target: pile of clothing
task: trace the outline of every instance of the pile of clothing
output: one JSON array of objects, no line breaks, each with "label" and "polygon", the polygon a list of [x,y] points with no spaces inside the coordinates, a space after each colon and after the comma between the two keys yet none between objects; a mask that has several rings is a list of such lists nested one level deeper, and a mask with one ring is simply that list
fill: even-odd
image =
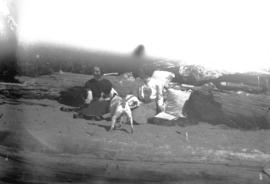
[{"label": "pile of clothing", "polygon": [[146,83],[139,87],[138,98],[145,103],[150,103],[154,101],[156,104],[156,109],[155,118],[170,120],[174,120],[180,118],[185,118],[186,116],[184,109],[185,105],[189,98],[192,92],[192,90],[183,89],[179,86],[174,86],[170,85],[172,80],[176,75],[170,72],[166,71],[155,70],[149,79],[147,79]]}]

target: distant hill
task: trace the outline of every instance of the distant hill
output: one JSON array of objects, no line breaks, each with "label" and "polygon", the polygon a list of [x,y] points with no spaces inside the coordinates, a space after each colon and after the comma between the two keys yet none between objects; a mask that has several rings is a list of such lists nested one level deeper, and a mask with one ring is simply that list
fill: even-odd
[{"label": "distant hill", "polygon": [[165,63],[160,63],[157,59],[142,57],[133,56],[132,52],[128,55],[111,53],[91,51],[90,50],[68,47],[53,45],[40,44],[40,45],[19,46],[18,51],[18,63],[21,69],[21,74],[28,75],[48,74],[51,71],[58,71],[60,70],[68,72],[89,74],[91,67],[97,65],[101,67],[106,73],[115,72],[121,73],[126,72],[132,72],[136,75],[138,75],[138,68],[143,68],[147,74],[151,74],[155,67],[163,68],[167,66]]},{"label": "distant hill", "polygon": [[[19,46],[17,49],[17,61],[18,71],[20,75],[33,76],[48,74],[60,71],[85,74],[91,74],[91,68],[96,65],[100,66],[103,69],[104,73],[109,73],[113,72],[119,73],[132,72],[135,77],[150,76],[154,70],[159,69],[170,71],[176,74],[175,82],[184,83],[195,85],[202,85],[209,82],[213,82],[218,88],[230,90],[244,90],[250,86],[257,88],[255,91],[269,91],[269,81],[270,75],[266,73],[224,73],[219,72],[218,77],[211,77],[212,73],[216,73],[216,71],[204,71],[204,67],[193,65],[184,65],[177,61],[172,61],[159,58],[152,58],[144,56],[145,48],[141,45],[140,45],[128,54],[120,54],[105,52],[100,52],[92,50],[82,49],[60,45],[44,44],[37,44],[33,45],[29,45]],[[181,67],[191,68],[186,76],[178,73]],[[223,82],[227,82],[225,86],[220,85]],[[210,77],[205,75],[205,73],[210,73]]]}]

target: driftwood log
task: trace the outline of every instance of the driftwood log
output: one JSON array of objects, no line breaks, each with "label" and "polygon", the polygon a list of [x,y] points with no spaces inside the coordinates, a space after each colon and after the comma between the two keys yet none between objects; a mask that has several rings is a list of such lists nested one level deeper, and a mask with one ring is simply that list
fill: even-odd
[{"label": "driftwood log", "polygon": [[[189,100],[187,101],[185,109],[189,118],[213,124],[224,124],[230,127],[245,129],[258,129],[263,128],[267,129],[270,128],[269,116],[270,96],[263,94],[251,94],[249,93],[215,89],[203,86],[194,88]],[[72,105],[58,99],[63,95],[63,91],[65,91],[76,86],[82,87],[84,84],[91,76],[78,74],[66,73],[61,74],[57,73],[52,75],[41,76],[37,78],[23,77],[18,78],[21,82],[20,84],[8,83],[0,83],[0,94],[2,98],[2,101],[7,98],[17,99],[21,98],[28,99],[48,99],[57,100],[61,103],[68,105]],[[112,81],[113,85],[122,97],[123,96],[128,93],[136,94],[139,85],[141,81],[137,79],[130,80],[122,76],[105,76]],[[73,103],[73,106],[78,106],[83,100],[79,100],[77,103]]]},{"label": "driftwood log", "polygon": [[269,115],[270,97],[264,94],[252,94],[244,92],[226,91],[224,90],[210,89],[206,87],[202,87],[194,89],[194,90],[186,104],[185,110],[187,111],[188,116],[195,119],[213,124],[224,124],[230,127],[244,129],[270,129]]},{"label": "driftwood log", "polygon": [[57,74],[50,75],[46,75],[35,78],[27,77],[18,77],[18,78],[21,83],[0,83],[0,94],[3,96],[18,99],[16,98],[35,99],[55,99],[59,97],[61,91],[65,90],[71,87],[77,86],[81,86],[85,83],[84,82],[90,77],[86,75],[79,75],[68,73],[61,74],[55,73]]},{"label": "driftwood log", "polygon": [[[0,82],[0,96],[3,100],[4,98],[13,99],[17,99],[21,98],[28,99],[47,99],[56,100],[61,103],[66,105],[73,106],[80,106],[84,102],[83,98],[85,94],[83,93],[85,92],[83,88],[86,81],[93,77],[90,75],[67,73],[57,73],[50,75],[46,75],[40,76],[35,78],[22,76],[16,78],[22,83],[10,83]],[[120,96],[124,96],[127,94],[132,94],[136,95],[138,87],[143,82],[138,78],[130,78],[125,75],[118,76],[105,76],[105,78],[109,79]]]}]

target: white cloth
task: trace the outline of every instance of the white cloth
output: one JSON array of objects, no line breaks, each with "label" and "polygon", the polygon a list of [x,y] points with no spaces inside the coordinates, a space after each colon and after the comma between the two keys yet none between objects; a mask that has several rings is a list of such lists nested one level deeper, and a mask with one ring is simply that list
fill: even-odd
[{"label": "white cloth", "polygon": [[169,88],[168,87],[168,86],[172,79],[175,78],[175,74],[171,73],[173,72],[163,71],[157,70],[155,71],[154,71],[151,78],[154,79],[158,80],[161,84],[162,82],[163,87]]},{"label": "white cloth", "polygon": [[85,103],[88,104],[90,104],[93,99],[92,91],[90,90],[88,90],[87,93],[87,98],[85,99]]},{"label": "white cloth", "polygon": [[190,96],[192,92],[192,90],[189,90],[185,91],[169,88],[171,89],[168,89],[167,99],[165,107],[165,112],[176,117],[186,117],[186,114],[183,113],[183,109],[185,104],[188,99],[189,101]]},{"label": "white cloth", "polygon": [[174,116],[165,112],[161,112],[154,117],[168,120],[174,120],[178,118]]},{"label": "white cloth", "polygon": [[[154,71],[151,78],[149,78],[146,84],[141,86],[139,90],[139,99],[146,101],[148,101],[149,100],[145,98],[149,98],[151,100],[156,100],[156,102],[158,106],[160,111],[164,111],[165,107],[164,100],[164,95],[163,95],[165,88],[168,88],[169,84],[171,81],[175,76],[173,73],[167,71],[163,71],[157,70],[155,71]],[[144,94],[144,89],[147,88],[151,89],[151,93],[150,96]]]}]

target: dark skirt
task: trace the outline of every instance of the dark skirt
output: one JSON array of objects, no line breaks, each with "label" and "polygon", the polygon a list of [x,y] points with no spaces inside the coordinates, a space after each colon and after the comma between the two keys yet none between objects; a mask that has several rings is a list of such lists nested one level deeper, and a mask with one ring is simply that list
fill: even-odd
[{"label": "dark skirt", "polygon": [[110,101],[92,101],[90,104],[86,104],[80,108],[77,112],[82,115],[91,117],[92,116],[101,116],[107,113],[109,113],[109,109]]}]

